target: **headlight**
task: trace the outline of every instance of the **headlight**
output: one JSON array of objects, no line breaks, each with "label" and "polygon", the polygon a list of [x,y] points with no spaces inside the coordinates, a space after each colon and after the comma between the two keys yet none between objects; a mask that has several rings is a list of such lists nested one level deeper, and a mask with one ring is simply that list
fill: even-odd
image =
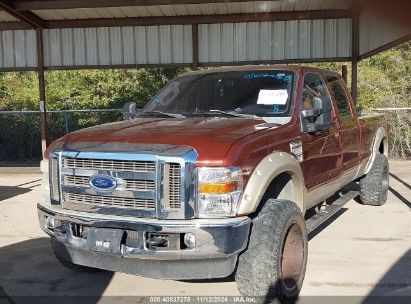
[{"label": "headlight", "polygon": [[198,184],[197,209],[198,217],[202,218],[219,217],[232,217],[236,215],[238,204],[242,189],[242,179],[239,168],[235,167],[200,167],[198,170]]}]

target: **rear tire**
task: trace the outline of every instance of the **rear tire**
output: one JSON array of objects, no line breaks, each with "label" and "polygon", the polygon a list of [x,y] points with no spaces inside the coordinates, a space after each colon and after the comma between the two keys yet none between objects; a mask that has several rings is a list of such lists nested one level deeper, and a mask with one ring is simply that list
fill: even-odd
[{"label": "rear tire", "polygon": [[92,273],[96,273],[104,271],[104,270],[96,268],[89,267],[75,264],[69,261],[58,253],[55,247],[55,241],[51,240],[52,246],[53,251],[55,256],[61,265],[73,271],[80,272]]},{"label": "rear tire", "polygon": [[262,208],[257,217],[254,218],[248,248],[244,253],[240,255],[235,279],[239,290],[244,296],[256,296],[263,297],[267,300],[276,299],[280,301],[294,300],[298,295],[302,285],[306,269],[308,248],[306,228],[303,216],[296,204],[290,201],[269,199]]},{"label": "rear tire", "polygon": [[377,154],[375,158],[374,162],[370,170],[367,175],[362,178],[359,182],[360,190],[360,199],[361,203],[365,205],[380,206],[385,204],[387,200],[388,191],[389,187],[389,164],[386,156],[382,154]]}]

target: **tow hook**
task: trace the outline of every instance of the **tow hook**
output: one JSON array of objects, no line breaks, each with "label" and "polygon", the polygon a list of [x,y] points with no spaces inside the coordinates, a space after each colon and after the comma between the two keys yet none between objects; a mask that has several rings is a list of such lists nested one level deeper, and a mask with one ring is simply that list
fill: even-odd
[{"label": "tow hook", "polygon": [[54,230],[55,233],[61,235],[65,235],[66,233],[66,229],[62,224],[61,226],[55,227]]},{"label": "tow hook", "polygon": [[167,242],[167,239],[158,237],[152,237],[146,240],[147,246],[147,247],[151,248],[152,247],[165,247]]}]

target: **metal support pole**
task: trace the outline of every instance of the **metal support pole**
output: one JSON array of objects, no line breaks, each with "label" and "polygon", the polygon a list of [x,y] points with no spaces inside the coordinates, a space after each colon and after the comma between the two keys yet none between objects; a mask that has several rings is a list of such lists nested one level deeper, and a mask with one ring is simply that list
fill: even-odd
[{"label": "metal support pole", "polygon": [[357,103],[357,91],[358,73],[358,61],[354,59],[352,61],[352,70],[351,89],[351,93],[353,101],[356,106]]},{"label": "metal support pole", "polygon": [[342,77],[345,83],[347,84],[348,82],[348,70],[347,65],[342,65]]},{"label": "metal support pole", "polygon": [[192,24],[192,48],[193,56],[192,65],[194,69],[197,69],[199,64],[199,56],[198,37],[198,29],[199,25],[197,24]]},{"label": "metal support pole", "polygon": [[43,32],[42,28],[36,28],[37,55],[37,70],[38,74],[39,94],[40,118],[41,137],[42,147],[42,155],[44,159],[45,153],[47,146],[47,129],[46,108],[46,104],[45,81],[44,65],[43,44]]},{"label": "metal support pole", "polygon": [[69,115],[67,111],[65,110],[64,109],[64,113],[65,127],[65,134],[66,134],[70,133],[69,126]]},{"label": "metal support pole", "polygon": [[354,104],[357,104],[357,89],[358,73],[358,69],[359,47],[359,16],[358,12],[353,15],[352,20],[352,66],[351,93]]}]

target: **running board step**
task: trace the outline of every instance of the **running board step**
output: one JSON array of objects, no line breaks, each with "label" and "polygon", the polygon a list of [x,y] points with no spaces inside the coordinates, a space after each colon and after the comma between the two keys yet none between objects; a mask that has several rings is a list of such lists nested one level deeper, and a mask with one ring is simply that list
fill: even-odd
[{"label": "running board step", "polygon": [[359,195],[359,191],[349,191],[341,196],[323,210],[306,220],[306,228],[308,234],[312,232],[316,229],[327,220],[337,213],[347,202]]}]

